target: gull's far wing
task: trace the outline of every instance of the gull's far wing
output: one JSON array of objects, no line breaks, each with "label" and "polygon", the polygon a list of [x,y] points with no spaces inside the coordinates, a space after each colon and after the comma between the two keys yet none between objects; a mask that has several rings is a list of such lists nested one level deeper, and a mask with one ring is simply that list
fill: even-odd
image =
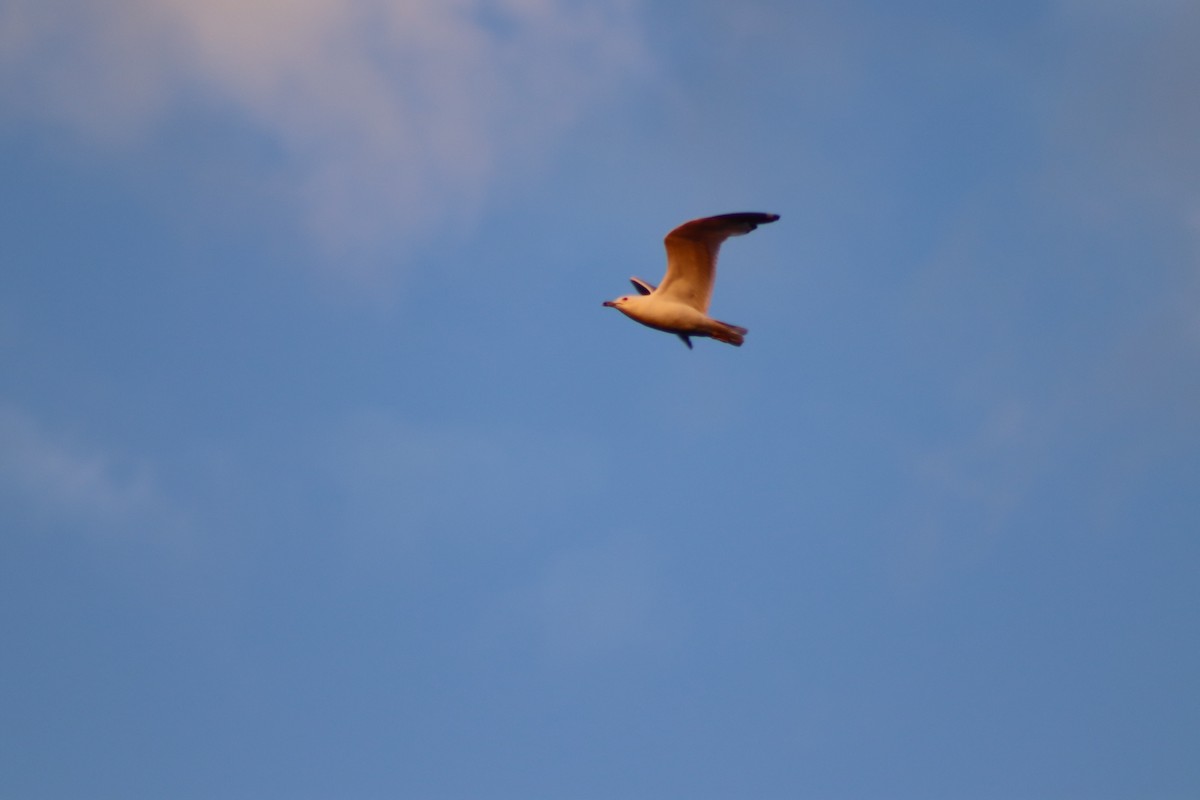
[{"label": "gull's far wing", "polygon": [[776,221],[780,217],[775,214],[745,212],[720,215],[689,221],[672,230],[664,240],[667,253],[667,269],[663,281],[656,291],[659,296],[688,304],[706,314],[711,297],[719,248],[727,237],[748,234],[759,225]]},{"label": "gull's far wing", "polygon": [[639,294],[644,295],[650,294],[655,290],[655,286],[644,280],[633,276],[630,281],[638,292]]}]

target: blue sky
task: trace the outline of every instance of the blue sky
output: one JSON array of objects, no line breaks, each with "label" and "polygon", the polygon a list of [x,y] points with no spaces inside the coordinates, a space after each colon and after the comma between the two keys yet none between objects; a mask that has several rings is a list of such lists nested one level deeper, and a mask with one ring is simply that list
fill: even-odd
[{"label": "blue sky", "polygon": [[[1200,7],[1192,2],[738,2],[339,0],[229,2],[0,0],[0,638],[0,796],[30,798],[958,798],[1185,798],[1200,791],[1200,147]],[[694,352],[599,305],[663,271],[662,235],[687,218],[739,210],[775,211],[783,219],[726,245],[712,313],[751,330],[743,349],[700,340]]]}]

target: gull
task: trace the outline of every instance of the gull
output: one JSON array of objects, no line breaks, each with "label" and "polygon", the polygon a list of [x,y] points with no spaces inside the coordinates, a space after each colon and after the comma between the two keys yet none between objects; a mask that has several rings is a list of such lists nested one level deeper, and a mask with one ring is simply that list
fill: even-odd
[{"label": "gull", "polygon": [[661,284],[657,287],[637,277],[629,278],[638,293],[603,302],[604,307],[615,308],[635,321],[652,328],[677,335],[692,350],[691,337],[708,337],[740,347],[748,329],[710,318],[707,314],[712,292],[719,248],[728,237],[750,233],[759,225],[779,220],[778,214],[744,212],[726,214],[692,220],[676,227],[664,239],[667,255],[667,269]]}]

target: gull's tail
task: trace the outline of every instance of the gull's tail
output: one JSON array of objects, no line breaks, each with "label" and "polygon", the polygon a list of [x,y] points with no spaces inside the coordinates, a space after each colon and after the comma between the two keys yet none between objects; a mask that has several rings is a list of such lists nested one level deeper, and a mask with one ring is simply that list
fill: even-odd
[{"label": "gull's tail", "polygon": [[743,344],[745,335],[748,333],[748,329],[738,326],[716,320],[711,320],[712,326],[708,333],[711,338],[739,347]]}]

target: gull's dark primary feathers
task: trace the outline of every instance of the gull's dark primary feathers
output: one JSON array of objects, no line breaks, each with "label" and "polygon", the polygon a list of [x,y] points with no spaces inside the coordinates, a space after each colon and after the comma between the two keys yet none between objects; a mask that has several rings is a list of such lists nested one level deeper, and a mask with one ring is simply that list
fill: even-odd
[{"label": "gull's dark primary feathers", "polygon": [[648,282],[634,276],[630,281],[640,295],[649,295],[654,291],[656,287]]}]

